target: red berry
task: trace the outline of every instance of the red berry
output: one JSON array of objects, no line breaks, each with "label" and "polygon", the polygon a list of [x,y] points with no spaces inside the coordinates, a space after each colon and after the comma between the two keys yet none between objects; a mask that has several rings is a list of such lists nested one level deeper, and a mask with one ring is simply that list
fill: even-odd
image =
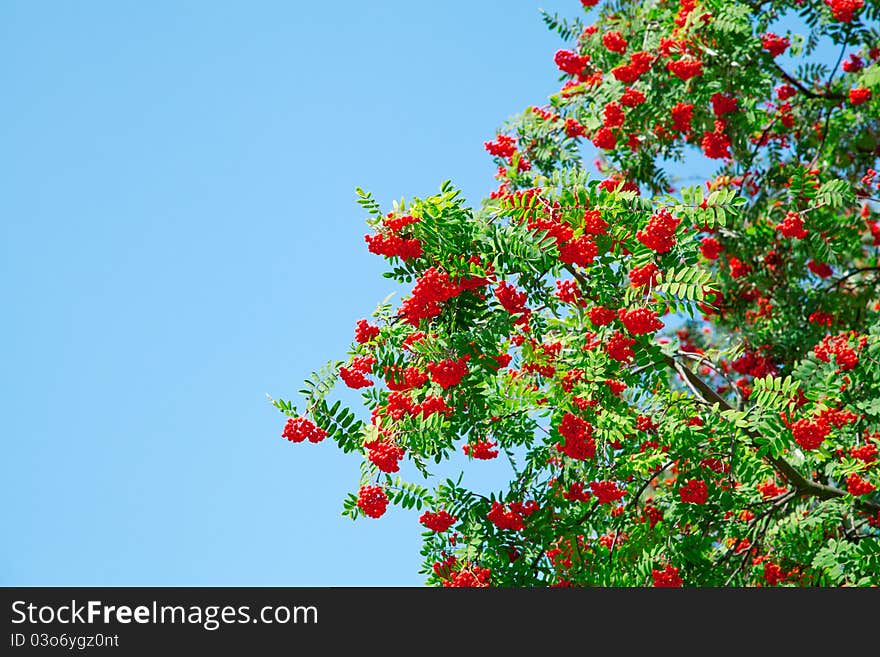
[{"label": "red berry", "polygon": [[446,511],[442,510],[434,513],[427,511],[422,514],[419,519],[422,525],[435,532],[441,533],[449,530],[451,526],[455,523],[457,519]]},{"label": "red berry", "polygon": [[652,215],[645,228],[636,233],[636,238],[644,245],[658,253],[665,253],[671,250],[675,243],[675,231],[680,223],[680,219],[673,217],[665,208]]},{"label": "red berry", "polygon": [[776,57],[784,53],[786,49],[790,46],[790,40],[786,37],[781,37],[772,32],[768,32],[762,36],[762,47],[769,52],[772,57]]},{"label": "red berry", "polygon": [[652,575],[654,582],[654,587],[681,587],[683,583],[678,573],[678,569],[668,564],[663,571],[652,569]]},{"label": "red berry", "polygon": [[863,479],[857,473],[852,473],[846,480],[847,491],[854,496],[859,496],[869,494],[875,490],[875,486],[869,482]]},{"label": "red berry", "polygon": [[564,50],[560,49],[555,53],[554,60],[559,69],[570,75],[579,75],[589,61],[589,56],[582,56],[568,50]]},{"label": "red berry", "polygon": [[610,504],[620,499],[625,495],[625,491],[619,488],[616,482],[612,481],[595,481],[590,484],[591,491],[600,504]]},{"label": "red berry", "polygon": [[593,427],[585,420],[570,413],[566,412],[558,429],[560,435],[565,439],[564,444],[556,444],[557,451],[577,460],[594,459],[596,446],[592,437]]},{"label": "red berry", "polygon": [[620,31],[613,31],[603,34],[602,39],[603,45],[610,51],[623,54],[626,51],[628,43],[623,37]]},{"label": "red berry", "polygon": [[682,502],[702,505],[706,503],[708,498],[708,490],[705,482],[697,479],[692,479],[679,489],[679,495]]},{"label": "red berry", "polygon": [[864,0],[825,0],[825,4],[831,8],[832,14],[835,19],[841,22],[847,23],[851,22],[855,13],[864,6]]},{"label": "red berry", "polygon": [[369,485],[360,487],[357,500],[357,505],[366,516],[373,518],[380,518],[386,511],[389,500],[382,487]]},{"label": "red berry", "polygon": [[302,442],[307,439],[311,442],[317,443],[323,440],[327,435],[326,431],[318,427],[310,420],[304,417],[288,418],[282,433],[282,436],[288,440],[297,443]]},{"label": "red berry", "polygon": [[363,344],[369,342],[378,336],[380,332],[379,327],[370,325],[366,319],[360,319],[357,323],[355,333],[355,339],[358,343]]},{"label": "red berry", "polygon": [[498,444],[489,440],[478,440],[473,442],[463,445],[462,449],[464,454],[472,458],[483,460],[488,460],[496,458],[499,454],[499,449],[494,449]]},{"label": "red berry", "polygon": [[619,317],[626,328],[632,335],[639,335],[652,333],[663,328],[664,324],[659,320],[657,315],[654,311],[643,307],[625,311],[622,308],[619,312]]},{"label": "red berry", "polygon": [[849,99],[851,104],[855,106],[866,102],[870,100],[872,96],[872,93],[870,89],[863,87],[857,87],[849,90]]}]

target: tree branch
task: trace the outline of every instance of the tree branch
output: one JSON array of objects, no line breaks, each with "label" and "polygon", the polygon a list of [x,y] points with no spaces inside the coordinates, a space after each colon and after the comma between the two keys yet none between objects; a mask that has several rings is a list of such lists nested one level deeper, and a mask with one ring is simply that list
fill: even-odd
[{"label": "tree branch", "polygon": [[813,91],[808,88],[799,80],[787,72],[774,60],[773,64],[781,76],[781,77],[794,86],[802,93],[809,98],[817,98],[833,100],[842,100],[845,98],[840,94],[833,94],[829,92],[822,93]]},{"label": "tree branch", "polygon": [[[783,458],[769,455],[764,458],[796,491],[798,495],[806,497],[816,497],[820,499],[833,499],[847,496],[847,492],[838,488],[818,483],[808,479]],[[730,404],[710,386],[688,368],[680,364],[670,356],[664,356],[664,363],[683,376],[688,387],[701,399],[708,405],[718,404],[723,410],[734,410]],[[862,500],[856,504],[861,508],[880,512],[880,503]],[[753,432],[747,432],[753,437],[758,436]]]},{"label": "tree branch", "polygon": [[832,285],[825,288],[825,292],[835,289],[848,279],[861,273],[873,271],[880,271],[880,266],[870,266],[866,267],[858,268],[850,272],[835,280]]},{"label": "tree branch", "polygon": [[591,287],[588,280],[570,264],[566,264],[565,268],[578,282],[582,286],[584,294],[590,294]]}]

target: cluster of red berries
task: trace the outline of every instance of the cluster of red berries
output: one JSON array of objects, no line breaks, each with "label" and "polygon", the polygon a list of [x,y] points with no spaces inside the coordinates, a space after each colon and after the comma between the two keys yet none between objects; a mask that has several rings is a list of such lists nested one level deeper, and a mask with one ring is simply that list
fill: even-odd
[{"label": "cluster of red berries", "polygon": [[655,263],[650,262],[643,266],[635,268],[630,271],[628,275],[632,287],[641,288],[656,284],[659,277],[659,269]]},{"label": "cluster of red berries", "polygon": [[404,456],[405,450],[390,440],[376,440],[368,442],[364,445],[368,450],[368,459],[382,471],[388,473],[399,472],[399,462]]},{"label": "cluster of red berries", "polygon": [[851,104],[855,106],[862,104],[870,100],[872,96],[872,92],[869,88],[863,87],[857,87],[849,89],[849,99]]},{"label": "cluster of red berries", "polygon": [[632,84],[649,70],[655,58],[649,52],[640,51],[634,53],[630,56],[629,63],[615,67],[610,71],[614,77],[625,84]]},{"label": "cluster of red berries", "polygon": [[583,228],[585,233],[596,235],[606,234],[609,226],[603,219],[599,210],[586,210],[583,219]]},{"label": "cluster of red berries", "polygon": [[840,22],[851,23],[855,13],[864,6],[864,0],[825,0],[825,4],[831,9],[833,17]]},{"label": "cluster of red berries", "polygon": [[643,509],[643,513],[644,519],[649,523],[649,527],[653,529],[655,525],[663,519],[663,511],[651,503],[646,503]]},{"label": "cluster of red berries", "polygon": [[850,449],[850,456],[859,460],[865,463],[871,463],[877,460],[878,456],[878,448],[876,443],[868,443],[860,447]]},{"label": "cluster of red berries", "polygon": [[283,430],[282,437],[294,443],[300,443],[307,439],[313,443],[317,443],[323,440],[327,435],[326,431],[318,427],[310,420],[304,417],[288,418]]},{"label": "cluster of red berries", "polygon": [[417,326],[421,319],[428,319],[440,314],[442,309],[441,304],[461,293],[461,287],[453,282],[448,274],[434,267],[430,267],[417,280],[411,296],[402,303],[400,313],[407,323]]},{"label": "cluster of red berries", "polygon": [[383,488],[379,486],[367,485],[360,488],[357,499],[357,506],[367,516],[373,518],[379,518],[385,513],[389,502],[388,498]]},{"label": "cluster of red berries", "polygon": [[763,482],[756,485],[756,489],[761,493],[763,499],[765,500],[781,496],[787,492],[787,488],[783,486],[778,486],[774,481],[770,480],[769,481]]},{"label": "cluster of red berries", "polygon": [[842,63],[842,68],[845,72],[853,74],[858,72],[863,69],[865,65],[863,60],[858,56],[854,54],[850,54],[847,60]]},{"label": "cluster of red berries", "polygon": [[606,308],[602,306],[596,306],[587,311],[591,322],[596,326],[601,326],[609,324],[617,317],[617,313],[614,310]]},{"label": "cluster of red berries", "polygon": [[880,246],[880,221],[867,221],[868,225],[873,241],[872,246]]},{"label": "cluster of red berries", "polygon": [[564,374],[560,383],[561,386],[565,392],[572,392],[575,385],[583,379],[584,371],[578,368],[573,368]]},{"label": "cluster of red berries", "polygon": [[730,466],[728,462],[716,457],[709,457],[700,460],[700,466],[705,468],[717,474],[724,474],[730,472]]},{"label": "cluster of red berries", "polygon": [[723,246],[714,237],[708,236],[701,239],[700,251],[703,256],[709,260],[716,260],[719,256]]},{"label": "cluster of red berries", "polygon": [[437,396],[429,395],[424,398],[422,402],[413,406],[413,415],[421,415],[424,419],[438,413],[442,413],[448,415],[452,412],[452,408],[448,406],[444,398]]},{"label": "cluster of red berries", "polygon": [[830,426],[828,421],[822,417],[818,417],[814,419],[803,418],[791,424],[791,429],[795,442],[805,450],[815,450],[820,446],[830,432]]},{"label": "cluster of red berries", "polygon": [[719,92],[717,92],[710,97],[710,100],[714,114],[718,117],[734,112],[736,110],[738,102],[736,98]]},{"label": "cluster of red berries", "polygon": [[567,137],[574,139],[581,137],[585,137],[587,133],[586,127],[576,120],[568,117],[565,121],[564,128]]},{"label": "cluster of red berries", "polygon": [[594,481],[590,483],[591,491],[600,504],[610,504],[622,498],[625,494],[625,490],[619,488],[616,482],[612,481]]},{"label": "cluster of red berries", "polygon": [[612,31],[605,33],[602,37],[602,43],[609,51],[622,54],[627,50],[628,43],[624,38],[620,31]]},{"label": "cluster of red berries", "polygon": [[666,253],[672,249],[675,244],[675,232],[680,223],[680,219],[672,216],[670,212],[664,208],[652,215],[644,229],[637,232],[636,237],[642,244],[660,254]]},{"label": "cluster of red berries", "polygon": [[556,285],[557,289],[555,295],[558,299],[564,303],[575,305],[583,306],[585,302],[577,284],[573,281],[569,280],[557,280]]},{"label": "cluster of red berries", "polygon": [[678,569],[669,564],[662,570],[652,569],[652,575],[654,584],[654,587],[681,587],[683,583],[678,573]]},{"label": "cluster of red berries", "polygon": [[797,89],[789,84],[784,84],[779,86],[775,89],[777,96],[780,101],[785,101],[793,97],[797,94]]},{"label": "cluster of red berries", "polygon": [[568,490],[563,492],[562,496],[565,500],[575,502],[587,502],[591,497],[591,492],[583,490],[585,485],[583,482],[574,482],[569,486]]},{"label": "cluster of red berries", "polygon": [[396,391],[406,391],[422,387],[428,381],[428,374],[414,366],[411,365],[404,368],[398,367],[385,367],[385,381],[389,390]]},{"label": "cluster of red berries", "polygon": [[572,51],[560,49],[554,54],[554,60],[559,69],[569,75],[577,76],[581,74],[588,63],[590,58],[586,55],[582,56]]},{"label": "cluster of red berries", "polygon": [[572,238],[574,232],[572,227],[560,220],[558,216],[551,215],[550,217],[539,215],[529,219],[527,225],[529,229],[536,233],[546,232],[548,236],[553,238],[558,246]]},{"label": "cluster of red berries", "polygon": [[808,231],[803,228],[803,220],[799,213],[795,212],[788,212],[781,223],[776,226],[777,230],[781,231],[782,235],[786,237],[798,239],[803,239],[807,237]]},{"label": "cluster of red berries", "polygon": [[491,509],[486,517],[501,530],[522,531],[525,527],[524,519],[539,509],[537,503],[533,500],[524,504],[519,502],[514,502],[509,504],[509,510],[505,509],[505,505],[497,501],[492,502]]},{"label": "cluster of red berries", "polygon": [[829,313],[821,311],[812,312],[808,317],[808,322],[820,326],[830,327],[834,320],[834,316]]},{"label": "cluster of red berries", "polygon": [[524,372],[528,372],[535,373],[548,378],[553,376],[555,373],[555,366],[548,364],[544,364],[533,362],[523,363],[522,370]]},{"label": "cluster of red berries", "polygon": [[447,359],[437,362],[428,362],[427,367],[431,376],[431,380],[445,389],[458,384],[469,372],[467,362],[470,356],[466,355],[457,359]]},{"label": "cluster of red berries", "polygon": [[365,319],[359,319],[356,325],[355,334],[355,339],[360,345],[371,341],[379,335],[380,331],[379,327],[372,325]]},{"label": "cluster of red berries", "polygon": [[652,333],[663,328],[664,324],[659,319],[657,313],[648,308],[641,307],[629,310],[619,309],[618,314],[620,319],[629,333],[633,335],[640,335]]},{"label": "cluster of red berries", "polygon": [[411,215],[401,215],[397,216],[393,213],[388,213],[382,221],[383,225],[392,231],[397,232],[409,225],[415,224],[420,222],[420,219]]},{"label": "cluster of red berries", "polygon": [[786,578],[786,574],[778,564],[769,561],[764,563],[763,578],[769,586],[775,586]]},{"label": "cluster of red berries", "polygon": [[708,488],[704,481],[697,479],[691,479],[684,484],[679,490],[679,495],[682,502],[701,505],[706,503],[708,499]]},{"label": "cluster of red berries", "polygon": [[[622,544],[628,539],[628,535],[626,532],[618,531],[609,531],[608,533],[598,537],[597,544],[610,550],[615,546],[618,546]],[[619,515],[619,512],[615,514],[618,510],[622,510],[624,507],[616,507],[612,512],[612,516]]]},{"label": "cluster of red berries", "polygon": [[388,257],[398,257],[404,260],[419,258],[423,253],[421,242],[415,238],[405,238],[392,233],[392,234],[365,235],[365,240],[368,244],[368,250],[372,253]]},{"label": "cluster of red berries", "polygon": [[680,132],[686,133],[690,131],[693,114],[694,106],[683,102],[678,102],[671,110],[671,115],[673,122],[673,129]]},{"label": "cluster of red berries", "polygon": [[598,253],[598,249],[595,243],[589,235],[583,235],[567,242],[559,248],[559,259],[564,263],[585,267],[592,263]]},{"label": "cluster of red berries", "polygon": [[610,102],[605,105],[603,113],[603,126],[609,128],[621,127],[625,121],[625,115],[620,104],[614,102]]},{"label": "cluster of red berries", "polygon": [[494,289],[495,296],[507,312],[513,315],[519,314],[524,315],[528,315],[528,309],[526,308],[527,294],[524,292],[520,292],[512,285],[502,280]]},{"label": "cluster of red berries", "polygon": [[390,213],[383,221],[383,225],[391,232],[381,232],[375,235],[365,235],[365,240],[368,244],[368,250],[372,253],[388,257],[398,257],[404,260],[414,259],[422,256],[423,252],[421,243],[418,239],[398,234],[400,230],[409,225],[419,222],[419,219],[409,215],[396,217]]},{"label": "cluster of red berries", "polygon": [[372,386],[373,382],[366,377],[371,373],[372,368],[376,361],[374,357],[370,356],[360,356],[353,359],[351,365],[347,367],[343,366],[339,367],[339,375],[348,387],[355,389]]},{"label": "cluster of red berries", "polygon": [[496,458],[499,454],[499,450],[495,449],[498,443],[486,439],[484,440],[479,440],[463,445],[462,449],[465,455],[480,460],[488,460]]},{"label": "cluster of red berries", "polygon": [[729,138],[724,131],[724,122],[719,120],[715,122],[714,130],[705,132],[701,141],[701,147],[705,156],[711,159],[725,159],[731,157],[729,150],[731,143]]},{"label": "cluster of red berries", "polygon": [[852,424],[857,422],[861,419],[860,415],[848,410],[829,408],[820,412],[817,417],[828,423],[835,428],[840,428],[848,424]]},{"label": "cluster of red berries", "polygon": [[[854,337],[855,333],[852,332],[848,333],[842,333],[836,336],[825,336],[820,343],[815,346],[813,350],[816,357],[822,361],[828,363],[832,355],[835,356],[836,363],[838,367],[838,371],[846,371],[854,369],[859,364],[859,358],[856,351],[849,343],[849,338]],[[860,348],[865,343],[864,338],[860,338],[858,342]]]},{"label": "cluster of red berries", "polygon": [[701,60],[689,58],[682,58],[682,59],[671,61],[667,63],[666,67],[668,71],[680,79],[685,81],[694,77],[701,76],[703,72],[702,68],[703,64]]},{"label": "cluster of red berries", "polygon": [[380,406],[372,411],[372,420],[374,424],[379,417],[387,417],[396,421],[406,417],[420,417],[427,418],[436,413],[450,414],[453,409],[447,405],[442,397],[427,395],[422,402],[416,403],[413,398],[403,392],[395,391],[389,393],[384,407]]},{"label": "cluster of red berries", "polygon": [[435,532],[441,533],[449,530],[458,519],[444,510],[437,512],[431,512],[427,511],[422,514],[419,519],[420,523],[429,529]]},{"label": "cluster of red berries", "polygon": [[609,150],[616,148],[617,140],[615,134],[610,128],[603,126],[594,133],[592,140],[593,144],[598,148]]},{"label": "cluster of red berries", "polygon": [[700,427],[704,426],[704,420],[700,416],[696,415],[688,419],[687,426],[695,426]]},{"label": "cluster of red berries", "polygon": [[605,345],[605,350],[609,357],[619,362],[627,362],[636,355],[631,347],[635,344],[636,340],[628,337],[620,331],[616,331],[608,340]]},{"label": "cluster of red berries", "polygon": [[846,480],[847,491],[854,496],[859,496],[869,494],[875,490],[875,486],[869,482],[863,479],[856,473],[852,473]]},{"label": "cluster of red berries", "polygon": [[637,416],[636,425],[637,430],[647,432],[656,431],[660,426],[649,416],[643,415],[641,414]]},{"label": "cluster of red berries", "polygon": [[566,412],[561,421],[558,430],[559,434],[565,439],[564,443],[557,443],[556,450],[572,459],[581,460],[591,459],[595,457],[596,446],[593,437],[593,427],[585,420],[570,413]]},{"label": "cluster of red berries", "polygon": [[444,579],[442,583],[444,587],[463,588],[485,588],[490,586],[491,576],[491,569],[477,566],[473,566],[470,568],[464,569],[452,574],[451,579]]},{"label": "cluster of red berries", "polygon": [[727,259],[731,277],[735,279],[745,276],[752,271],[752,267],[747,263],[742,261],[734,256],[731,256]]},{"label": "cluster of red berries", "polygon": [[758,378],[762,378],[777,371],[772,359],[756,351],[750,350],[746,350],[740,357],[734,360],[731,364],[732,369],[740,374],[749,375]]},{"label": "cluster of red berries", "polygon": [[619,397],[628,386],[625,383],[611,379],[606,379],[605,382],[612,394]]},{"label": "cluster of red berries", "polygon": [[646,101],[646,97],[644,93],[636,89],[629,87],[627,87],[620,100],[621,104],[630,108],[638,106]]},{"label": "cluster of red berries", "polygon": [[[674,22],[679,27],[684,27],[686,24],[691,13],[696,7],[696,0],[679,0],[680,8]],[[702,18],[704,21],[706,17],[705,13]]]},{"label": "cluster of red berries", "polygon": [[790,46],[790,40],[786,37],[781,37],[772,32],[768,32],[762,36],[762,47],[769,52],[772,57],[776,57],[784,53],[786,49]]},{"label": "cluster of red berries", "polygon": [[537,106],[533,106],[531,109],[533,113],[543,120],[552,123],[559,119],[558,115],[546,109]]},{"label": "cluster of red berries", "polygon": [[516,138],[507,135],[499,134],[494,142],[490,141],[484,142],[484,147],[491,155],[505,159],[510,158],[516,151]]}]

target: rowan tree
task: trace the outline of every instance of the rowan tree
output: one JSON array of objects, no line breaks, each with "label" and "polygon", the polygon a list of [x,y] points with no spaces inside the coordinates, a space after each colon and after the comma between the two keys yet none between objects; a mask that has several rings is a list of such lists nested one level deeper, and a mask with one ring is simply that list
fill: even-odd
[{"label": "rowan tree", "polygon": [[[388,262],[386,277],[405,288],[401,304],[383,302],[355,327],[351,350],[307,380],[302,412],[287,400],[273,401],[289,418],[282,435],[293,442],[330,440],[363,456],[359,485],[344,501],[344,514],[380,518],[394,506],[413,509],[424,530],[424,572],[429,584],[448,586],[860,586],[880,584],[880,247],[877,159],[880,152],[880,4],[875,0],[671,0],[583,2],[585,13],[567,20],[544,14],[566,44],[554,56],[562,88],[544,104],[526,108],[484,145],[497,167],[498,188],[476,208],[468,207],[452,184],[444,183],[436,195],[382,209],[369,193],[357,190],[370,229],[365,246]],[[461,451],[477,472],[488,458],[510,462],[508,485],[487,495],[432,472]],[[704,182],[676,189],[668,168],[698,156]],[[362,392],[364,417],[330,398],[336,382]],[[834,48],[839,61],[816,61],[821,48]],[[594,147],[601,153],[594,166],[584,153]],[[802,25],[799,35],[778,25]]]}]

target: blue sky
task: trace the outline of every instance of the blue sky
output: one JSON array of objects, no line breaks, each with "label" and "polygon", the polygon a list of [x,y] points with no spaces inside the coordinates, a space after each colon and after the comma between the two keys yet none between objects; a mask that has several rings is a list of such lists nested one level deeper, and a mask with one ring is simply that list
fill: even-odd
[{"label": "blue sky", "polygon": [[[304,376],[328,359],[345,353],[355,323],[390,291],[380,260],[365,250],[363,215],[354,201],[355,185],[372,190],[380,201],[429,194],[450,177],[476,202],[493,187],[491,159],[481,149],[501,120],[550,94],[557,85],[552,56],[559,43],[540,21],[537,2],[164,2],[45,3],[20,0],[0,3],[0,76],[6,101],[0,105],[0,217],[0,279],[6,311],[0,332],[5,347],[2,380],[3,435],[0,585],[418,585],[420,532],[416,515],[395,509],[379,521],[352,522],[339,516],[344,495],[357,485],[357,459],[338,452],[331,443],[293,446],[279,437],[283,420],[264,395],[295,397]],[[577,10],[576,2],[542,2],[548,10]]]},{"label": "blue sky", "polygon": [[[476,203],[494,187],[493,166],[481,147],[505,118],[559,88],[552,56],[561,43],[540,22],[537,0],[424,3],[411,2],[112,2],[48,3],[15,0],[0,3],[0,76],[6,101],[0,107],[0,217],[0,281],[6,313],[0,329],[5,354],[2,378],[3,456],[0,462],[4,540],[0,542],[0,585],[418,585],[420,530],[415,513],[394,509],[380,520],[352,522],[340,516],[341,500],[358,483],[357,457],[342,455],[330,442],[294,446],[279,438],[283,420],[264,396],[295,397],[302,379],[328,359],[344,355],[356,322],[390,291],[380,260],[365,250],[363,216],[353,199],[355,185],[370,190],[385,204],[401,196],[428,195],[449,177]],[[579,10],[578,2],[560,0],[539,5],[568,15]]]}]

